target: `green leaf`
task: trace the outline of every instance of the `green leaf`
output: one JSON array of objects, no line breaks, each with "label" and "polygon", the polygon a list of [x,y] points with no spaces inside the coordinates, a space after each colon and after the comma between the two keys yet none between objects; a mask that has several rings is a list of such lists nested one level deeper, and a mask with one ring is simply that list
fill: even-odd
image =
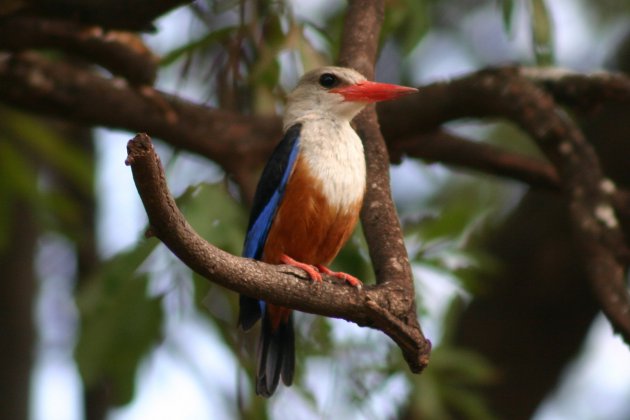
[{"label": "green leaf", "polygon": [[432,351],[430,366],[421,376],[411,376],[411,384],[414,388],[410,395],[410,406],[416,416],[421,418],[440,419],[459,418],[485,420],[494,418],[491,413],[478,389],[493,383],[497,378],[496,369],[485,359],[475,352],[446,345],[440,345]]},{"label": "green leaf", "polygon": [[271,15],[266,18],[262,27],[264,40],[257,52],[258,56],[256,61],[253,66],[249,78],[249,85],[258,90],[265,89],[271,93],[275,88],[278,82],[280,74],[280,65],[278,57],[281,51],[287,48],[292,39],[290,35],[299,29],[296,27],[291,27],[290,34],[285,34],[282,28],[281,16]]},{"label": "green leaf", "polygon": [[497,418],[491,411],[487,404],[481,396],[464,389],[452,388],[447,395],[447,399],[450,406],[463,418],[471,420],[495,420]]},{"label": "green leaf", "polygon": [[553,31],[553,24],[549,10],[544,0],[530,0],[530,22],[532,30],[532,38],[534,49],[535,58],[538,65],[549,65],[553,64],[554,60]]},{"label": "green leaf", "polygon": [[431,361],[432,368],[439,370],[445,379],[459,386],[464,385],[486,385],[492,383],[496,378],[496,371],[489,362],[478,353],[468,350],[451,346],[441,346],[440,351],[433,355]]},{"label": "green leaf", "polygon": [[247,215],[242,205],[230,196],[224,184],[201,184],[189,188],[177,200],[178,205],[193,228],[211,243],[227,252],[237,255],[241,254],[247,221]]},{"label": "green leaf", "polygon": [[23,200],[34,210],[38,218],[41,218],[48,208],[45,195],[40,194],[38,187],[38,175],[33,165],[22,152],[12,143],[13,139],[5,137],[6,132],[0,134],[0,170],[0,251],[9,245],[8,240],[10,231],[9,226],[15,216],[11,212],[12,206],[7,205],[15,200]]},{"label": "green leaf", "polygon": [[92,162],[84,152],[64,138],[59,136],[55,130],[26,114],[1,107],[0,112],[3,117],[3,127],[12,138],[19,139],[37,157],[53,167],[61,174],[65,175],[66,179],[71,180],[77,188],[86,194],[91,194],[93,177]]},{"label": "green leaf", "polygon": [[137,275],[137,269],[153,250],[158,242],[154,240],[141,242],[134,250],[118,255],[104,265],[100,276],[94,279],[77,295],[77,303],[81,316],[81,326],[75,356],[81,376],[86,387],[93,386],[104,382],[111,386],[113,404],[120,405],[128,403],[133,398],[136,369],[142,359],[160,341],[163,315],[160,298],[147,296],[148,275]]},{"label": "green leaf", "polygon": [[190,42],[171,51],[160,59],[159,65],[163,67],[170,65],[184,56],[189,55],[201,49],[224,40],[238,30],[238,26],[228,26],[209,33],[199,39]]},{"label": "green leaf", "polygon": [[3,139],[0,143],[0,172],[1,178],[0,182],[4,185],[6,190],[11,191],[15,194],[27,199],[32,202],[38,201],[37,184],[37,173],[25,158],[23,154],[19,152],[12,143]]},{"label": "green leaf", "polygon": [[428,32],[430,25],[429,20],[431,1],[426,0],[422,1],[416,0],[400,0],[388,5],[385,11],[385,17],[382,32],[382,39],[386,39],[386,35],[393,35],[399,42],[405,55],[412,51],[421,40],[424,35]]},{"label": "green leaf", "polygon": [[[298,58],[304,69],[312,69],[330,64],[331,59],[329,55],[333,49],[339,48],[339,43],[333,43],[336,36],[340,36],[340,28],[335,27],[331,29],[330,24],[331,23],[337,23],[337,20],[333,20],[326,29],[325,30],[306,21],[301,28],[296,33],[294,43],[288,46],[288,47],[298,51]],[[306,31],[308,29],[321,37],[321,41],[326,45],[323,52],[321,47],[318,48],[311,42],[313,37],[306,37]]]},{"label": "green leaf", "polygon": [[508,34],[510,34],[512,29],[512,25],[514,5],[514,0],[498,0],[501,4],[503,24],[505,29]]},{"label": "green leaf", "polygon": [[[195,231],[215,246],[234,255],[241,255],[248,218],[245,209],[229,194],[225,184],[200,184],[196,186],[189,187],[177,200],[178,205]],[[195,274],[194,276],[196,303],[201,308],[201,312],[212,318],[218,325],[222,322],[229,323],[229,327],[233,329],[236,324],[236,313],[238,309],[236,294],[216,286]]]}]

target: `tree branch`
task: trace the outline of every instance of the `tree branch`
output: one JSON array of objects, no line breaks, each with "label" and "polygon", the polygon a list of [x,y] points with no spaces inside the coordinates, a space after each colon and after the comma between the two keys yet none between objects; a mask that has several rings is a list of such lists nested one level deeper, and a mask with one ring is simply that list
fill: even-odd
[{"label": "tree branch", "polygon": [[[419,94],[380,106],[379,111],[385,135],[392,144],[436,129],[442,123],[459,118],[500,116],[516,122],[532,136],[552,161],[561,175],[579,240],[589,255],[591,278],[602,305],[615,326],[629,339],[630,329],[627,313],[630,309],[630,302],[623,278],[623,268],[615,257],[627,255],[627,247],[620,235],[611,205],[628,205],[612,183],[603,180],[597,159],[579,131],[560,113],[551,97],[525,78],[523,74],[551,91],[561,102],[581,108],[587,107],[579,99],[585,95],[595,101],[611,100],[630,104],[630,87],[627,79],[620,75],[591,77],[570,76],[569,81],[511,68],[477,72],[459,79],[424,86]],[[67,64],[55,63],[32,54],[21,54],[0,58],[0,99],[35,111],[89,123],[140,131],[147,129],[174,145],[206,156],[222,164],[227,172],[235,174],[240,181],[252,178],[252,168],[262,163],[279,137],[280,123],[278,118],[244,116],[198,106],[148,88],[134,89],[119,80],[110,80]],[[362,2],[352,2],[347,20],[355,19],[344,33],[343,62],[371,75],[369,65],[375,52],[376,32],[368,28],[378,27],[382,4]],[[357,119],[360,133],[365,139],[370,173],[383,172],[383,161],[370,156],[386,155],[379,143],[380,133],[370,110]],[[394,230],[382,237],[400,238],[390,223],[381,223],[378,215],[391,215],[390,210],[376,209],[383,202],[388,203],[388,182],[382,184],[370,182],[367,200],[378,212],[364,212],[363,221],[368,230],[379,231],[378,223]],[[405,257],[401,260],[387,259],[388,251],[376,251],[370,246],[378,278],[405,278],[408,265]],[[607,83],[613,86],[601,93],[598,87]],[[394,240],[390,246],[404,248],[402,243]],[[384,201],[376,199],[378,192]],[[206,141],[210,134],[214,141]]]},{"label": "tree branch", "polygon": [[[197,153],[219,163],[239,180],[248,180],[269,155],[281,133],[281,120],[276,117],[245,116],[192,103],[147,87],[141,89],[130,86],[123,80],[112,80],[63,62],[53,62],[34,53],[24,53],[7,57],[0,57],[0,100],[31,111],[93,125],[98,125],[138,132],[146,131],[165,140],[174,147]],[[245,191],[246,198],[253,196],[253,190]],[[254,183],[246,181],[241,184],[246,186]]]},{"label": "tree branch", "polygon": [[630,80],[626,75],[604,72],[599,72],[586,75],[563,69],[520,67],[517,73],[548,91],[555,99],[559,103],[567,105],[576,110],[583,112],[592,112],[600,109],[603,103],[620,103],[630,106]]},{"label": "tree branch", "polygon": [[127,32],[105,31],[100,27],[85,25],[69,20],[52,19],[34,16],[17,15],[0,20],[0,48],[12,51],[23,51],[31,49],[51,49],[60,50],[108,69],[112,74],[122,76],[134,84],[142,84],[153,85],[157,72],[157,59],[144,44],[137,35]]},{"label": "tree branch", "polygon": [[[611,258],[627,249],[619,234],[610,202],[615,189],[601,191],[601,173],[596,158],[577,129],[558,114],[553,99],[518,74],[518,69],[481,71],[449,82],[437,83],[424,87],[419,94],[402,99],[380,108],[384,123],[384,131],[394,138],[407,138],[412,134],[434,129],[442,123],[457,118],[499,116],[518,122],[544,149],[550,158],[562,171],[562,178],[567,186],[576,225],[593,226],[590,232],[578,231],[583,233],[581,242],[598,261],[595,266],[606,267],[605,271],[593,268],[593,284],[602,304],[616,326],[630,334],[626,311],[630,304],[622,277],[623,269]],[[228,172],[242,174],[244,168],[258,164],[269,152],[280,130],[279,119],[248,117],[202,107],[150,90],[148,94],[65,64],[53,63],[33,54],[22,54],[0,60],[0,98],[33,110],[86,122],[141,131],[149,126],[156,135],[170,140],[172,144],[197,152],[221,163]],[[378,278],[383,279],[383,273],[399,273],[403,279],[406,269],[405,260],[387,259],[388,251],[376,251],[370,246]],[[359,130],[364,138],[379,138],[378,128],[369,111],[359,118]],[[369,158],[385,154],[377,142],[365,141],[371,173],[383,172],[383,162]],[[388,181],[380,185],[369,182],[367,202],[377,207],[381,201],[370,196],[375,192],[388,196]],[[351,48],[347,54],[357,54],[357,66],[364,66],[370,55],[358,54]],[[601,241],[612,243],[618,249],[606,258],[610,247],[593,246]],[[370,221],[364,211],[364,225],[384,226],[376,216]],[[597,281],[603,272],[615,275],[611,282]],[[615,89],[617,101],[626,98],[623,86]],[[601,221],[608,221],[611,228],[601,228]],[[369,31],[361,33],[364,41],[369,39]],[[206,141],[209,132],[214,134],[213,142]],[[398,235],[393,231],[383,237],[394,238]],[[560,153],[560,143],[567,150],[568,154]],[[531,116],[540,114],[540,120],[531,121]],[[395,241],[389,245],[403,247],[402,243]],[[527,93],[529,97],[519,99],[519,93]],[[498,78],[506,86],[496,87]],[[563,141],[566,134],[571,136],[570,142]],[[588,189],[588,199],[584,198],[584,188]],[[583,187],[577,180],[589,183]],[[542,107],[548,114],[537,112]],[[587,238],[599,240],[588,243]],[[514,102],[506,104],[506,97]],[[627,200],[613,200],[618,204]],[[356,27],[365,29],[359,22]],[[588,206],[589,201],[597,207]]]},{"label": "tree branch", "polygon": [[[427,365],[432,344],[424,336],[418,322],[412,273],[400,223],[390,190],[389,163],[388,151],[379,126],[374,106],[369,106],[354,119],[358,132],[364,143],[367,171],[367,189],[361,214],[362,223],[378,285],[384,285],[389,290],[391,302],[396,302],[396,311],[389,314],[390,318],[399,320],[401,327],[413,339],[407,344],[415,346],[415,352],[402,353],[413,372],[419,372]],[[369,79],[373,79],[378,46],[378,40],[384,14],[384,2],[379,0],[365,1],[350,1],[343,29],[339,61],[340,65],[356,69]],[[396,341],[397,337],[389,335]]]},{"label": "tree branch", "polygon": [[531,186],[557,190],[560,186],[560,179],[554,167],[547,162],[520,154],[509,152],[493,145],[476,142],[442,130],[437,130],[405,139],[401,139],[390,143],[390,152],[398,161],[402,155],[459,167],[476,170],[485,173],[510,178],[524,182]]},{"label": "tree branch", "polygon": [[[358,289],[340,283],[339,279],[326,275],[323,283],[312,283],[303,271],[286,265],[271,265],[258,261],[234,256],[214,247],[196,233],[181,214],[167,186],[163,168],[147,134],[138,134],[128,145],[127,165],[131,166],[134,180],[149,219],[150,233],[159,239],[181,260],[194,271],[206,278],[235,292],[260,298],[270,303],[293,308],[306,312],[348,320],[362,326],[369,326],[382,331],[394,339],[409,360],[424,360],[416,343],[415,332],[410,330],[397,318],[390,315],[397,312],[388,285],[368,286]],[[417,371],[421,367],[413,364],[410,369]]]},{"label": "tree branch", "polygon": [[[153,21],[167,12],[184,4],[191,3],[192,0],[62,0],[31,0],[23,3],[26,12],[39,15],[65,18],[71,15],[74,20],[89,24],[94,24],[109,28],[125,29],[134,31],[149,30],[153,28]],[[17,2],[21,8],[22,2]]]},{"label": "tree branch", "polygon": [[[514,122],[527,132],[556,167],[562,181],[563,192],[567,200],[575,234],[582,250],[591,283],[602,309],[615,329],[630,343],[630,294],[626,288],[625,268],[621,261],[627,259],[628,249],[620,229],[612,204],[616,189],[612,181],[604,179],[596,154],[575,125],[557,106],[552,97],[518,74],[518,68],[483,70],[448,83],[440,83],[424,89],[424,95],[431,95],[427,90],[438,90],[441,100],[431,102],[432,111],[429,118],[434,118],[434,124],[438,125],[449,120],[467,117],[502,117]],[[396,107],[417,105],[421,95],[414,95],[395,103]],[[409,125],[416,124],[408,120]]]},{"label": "tree branch", "polygon": [[[0,101],[47,115],[73,119],[89,124],[125,129],[134,132],[147,131],[176,147],[202,155],[222,165],[245,189],[245,197],[252,197],[257,169],[263,164],[281,135],[281,120],[275,116],[245,116],[199,105],[147,87],[135,88],[120,80],[111,80],[89,71],[64,63],[54,62],[32,53],[0,58]],[[377,109],[392,161],[397,162],[405,155],[455,165],[496,175],[510,177],[534,186],[557,188],[555,169],[526,157],[478,143],[467,143],[465,139],[454,140],[453,135],[434,131],[441,123],[449,120],[450,108],[457,105],[440,99],[445,85],[456,83],[459,78],[450,82],[426,85],[416,96],[420,99],[407,98],[379,105]],[[626,204],[626,200],[616,200],[616,208],[627,214],[630,210],[618,207]],[[212,141],[207,140],[211,133]]]}]

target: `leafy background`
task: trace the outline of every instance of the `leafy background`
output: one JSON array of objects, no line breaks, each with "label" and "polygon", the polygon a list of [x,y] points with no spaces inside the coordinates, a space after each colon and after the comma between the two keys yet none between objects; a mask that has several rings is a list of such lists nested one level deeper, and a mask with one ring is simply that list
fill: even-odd
[{"label": "leafy background", "polygon": [[[435,347],[430,368],[420,376],[410,375],[398,351],[384,335],[340,321],[303,314],[297,315],[298,365],[296,384],[268,402],[254,397],[251,381],[256,337],[236,331],[237,296],[193,275],[154,239],[143,238],[147,223],[124,160],[130,133],[78,128],[38,118],[1,106],[0,117],[0,194],[5,205],[0,206],[0,247],[11,247],[12,210],[17,206],[23,219],[38,228],[36,254],[32,259],[39,280],[36,305],[38,349],[30,404],[36,420],[81,418],[82,389],[103,386],[112,391],[110,418],[395,418],[496,418],[479,390],[501,379],[491,360],[456,344],[452,337],[463,308],[486,290],[485,275],[502,270],[500,263],[482,247],[485,237],[498,228],[518,203],[526,188],[516,183],[408,159],[392,170],[394,192],[416,276],[420,318]],[[387,7],[377,79],[415,85],[461,74],[480,67],[511,62],[533,65],[560,65],[586,72],[614,64],[614,54],[630,25],[630,3],[622,1],[520,1],[389,0]],[[205,1],[179,9],[156,22],[157,32],[144,39],[162,59],[158,87],[204,104],[255,114],[282,112],[282,98],[304,70],[333,62],[338,52],[344,5],[333,1],[242,2],[233,0]],[[581,353],[558,388],[538,410],[538,419],[626,419],[630,414],[630,357],[605,323],[597,319]],[[248,212],[232,183],[213,162],[159,144],[171,186],[187,218],[200,234],[223,249],[239,255]],[[536,153],[530,142],[508,123],[452,122],[453,130],[523,152]],[[336,261],[334,266],[370,282],[373,277],[360,228]],[[86,228],[96,220],[96,233]]]}]

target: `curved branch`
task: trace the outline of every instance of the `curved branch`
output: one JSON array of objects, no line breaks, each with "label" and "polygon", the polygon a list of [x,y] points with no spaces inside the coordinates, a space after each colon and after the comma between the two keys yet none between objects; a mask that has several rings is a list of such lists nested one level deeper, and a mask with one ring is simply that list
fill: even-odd
[{"label": "curved branch", "polygon": [[406,139],[402,139],[390,143],[390,153],[398,159],[402,155],[459,167],[476,170],[485,173],[510,178],[524,182],[533,187],[539,187],[556,190],[560,188],[560,180],[555,168],[545,161],[520,154],[507,151],[492,145],[473,141],[443,130],[436,130]]},{"label": "curved branch", "polygon": [[[119,80],[111,80],[89,71],[64,63],[51,61],[35,54],[21,54],[10,58],[0,59],[0,100],[29,110],[63,118],[70,118],[89,124],[125,129],[134,132],[147,131],[176,147],[197,153],[219,163],[245,187],[245,197],[253,196],[255,169],[262,165],[281,135],[281,120],[275,116],[244,116],[199,105],[147,87],[138,89]],[[555,169],[517,154],[496,149],[496,154],[482,143],[474,143],[435,131],[441,122],[448,120],[447,116],[439,117],[452,104],[440,102],[439,96],[443,83],[424,86],[418,96],[419,100],[411,103],[405,102],[408,98],[394,102],[378,104],[379,120],[386,139],[391,160],[396,163],[405,155],[451,164],[496,175],[507,176],[534,186],[557,188]],[[627,214],[630,210],[619,207],[626,204],[626,200],[616,200],[617,208]],[[429,104],[438,104],[433,109]],[[210,134],[213,141],[207,141]]]},{"label": "curved branch", "polygon": [[540,86],[553,95],[557,102],[570,106],[574,109],[584,112],[589,112],[599,109],[603,103],[617,102],[630,106],[630,80],[626,75],[604,72],[599,72],[586,75],[563,69],[522,67],[518,69],[519,74]]},{"label": "curved branch", "polygon": [[[604,179],[596,154],[575,125],[557,106],[552,97],[528,80],[518,74],[518,69],[508,68],[480,71],[448,83],[441,83],[426,87],[420,92],[442,99],[431,102],[431,110],[428,116],[436,126],[449,120],[467,117],[502,117],[514,122],[527,132],[556,167],[562,181],[563,191],[567,199],[575,233],[583,252],[585,264],[591,283],[602,309],[615,329],[630,343],[630,294],[626,286],[625,268],[621,261],[627,258],[628,248],[620,229],[612,204],[616,189],[612,181]],[[422,94],[404,98],[393,105],[394,107],[411,106],[421,106]],[[417,123],[412,121],[407,121],[408,126]]]},{"label": "curved branch", "polygon": [[0,100],[23,107],[28,110],[93,125],[99,125],[139,132],[147,131],[152,135],[166,140],[175,147],[194,152],[220,163],[229,173],[240,174],[262,165],[281,135],[281,120],[276,117],[247,116],[202,106],[147,87],[140,89],[128,85],[122,80],[111,80],[63,62],[54,62],[33,53],[25,53],[0,59]]},{"label": "curved branch", "polygon": [[155,80],[157,72],[157,59],[143,43],[137,35],[127,32],[105,31],[97,26],[89,26],[69,20],[52,19],[33,16],[18,15],[4,18],[0,22],[0,48],[12,51],[22,51],[32,49],[53,49],[60,50],[102,66],[114,74],[122,76],[134,84],[145,84],[152,85]]},{"label": "curved branch", "polygon": [[[387,286],[368,286],[358,289],[342,284],[335,277],[325,276],[325,282],[317,283],[310,282],[303,271],[289,266],[268,264],[258,261],[234,256],[214,247],[196,233],[181,214],[167,186],[163,168],[148,135],[139,133],[128,145],[127,165],[131,166],[134,180],[149,219],[150,234],[158,238],[181,260],[194,271],[206,278],[233,291],[262,299],[273,304],[294,308],[305,312],[345,319],[363,326],[369,326],[382,331],[394,339],[409,360],[424,360],[415,342],[416,336],[398,319],[391,316],[399,304],[397,297],[392,295]],[[421,367],[410,364],[412,370],[416,371]]]},{"label": "curved branch", "polygon": [[[32,0],[27,2],[23,2],[26,10],[34,14],[64,18],[70,16],[74,19],[83,23],[100,25],[105,27],[138,31],[153,29],[153,21],[173,9],[192,2],[192,0],[83,0]],[[20,2],[16,2],[21,6]]]},{"label": "curved branch", "polygon": [[[627,312],[630,302],[622,279],[623,271],[613,256],[626,253],[627,248],[620,237],[610,202],[612,197],[617,205],[627,205],[628,201],[616,197],[618,193],[610,182],[602,182],[600,169],[596,158],[577,129],[559,114],[552,99],[548,95],[518,74],[518,69],[480,71],[449,82],[436,83],[423,87],[421,93],[379,106],[383,132],[392,142],[434,129],[443,123],[456,118],[497,116],[517,121],[545,150],[567,181],[567,193],[572,203],[572,213],[577,225],[595,227],[579,237],[586,249],[597,243],[591,254],[601,256],[601,263],[589,265],[598,296],[617,327],[629,332]],[[0,58],[0,97],[3,101],[35,111],[88,123],[139,131],[149,128],[153,134],[168,140],[172,144],[201,154],[221,163],[229,173],[241,174],[240,179],[251,178],[252,168],[261,164],[268,155],[279,135],[281,126],[278,118],[244,116],[199,106],[148,88],[142,91],[130,87],[118,80],[110,80],[67,64],[54,63],[32,53]],[[619,87],[614,90],[616,100],[626,100],[625,83],[616,82]],[[612,281],[595,281],[605,278],[602,273],[614,274]],[[610,224],[610,228],[601,226],[602,221]],[[580,181],[587,182],[584,191]],[[596,207],[584,204],[590,200]],[[206,141],[210,134],[214,141]],[[568,135],[569,142],[562,141]],[[362,135],[371,135],[367,130]]]}]

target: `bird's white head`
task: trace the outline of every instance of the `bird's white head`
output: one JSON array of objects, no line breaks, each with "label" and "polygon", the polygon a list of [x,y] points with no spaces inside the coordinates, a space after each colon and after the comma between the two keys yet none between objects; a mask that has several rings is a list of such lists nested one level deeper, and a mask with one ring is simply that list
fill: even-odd
[{"label": "bird's white head", "polygon": [[284,119],[285,128],[305,119],[326,117],[339,118],[349,122],[355,116],[369,103],[392,99],[408,94],[417,92],[417,89],[408,87],[382,83],[371,82],[358,72],[348,68],[327,66],[311,71],[302,76],[296,88],[289,94]]}]

